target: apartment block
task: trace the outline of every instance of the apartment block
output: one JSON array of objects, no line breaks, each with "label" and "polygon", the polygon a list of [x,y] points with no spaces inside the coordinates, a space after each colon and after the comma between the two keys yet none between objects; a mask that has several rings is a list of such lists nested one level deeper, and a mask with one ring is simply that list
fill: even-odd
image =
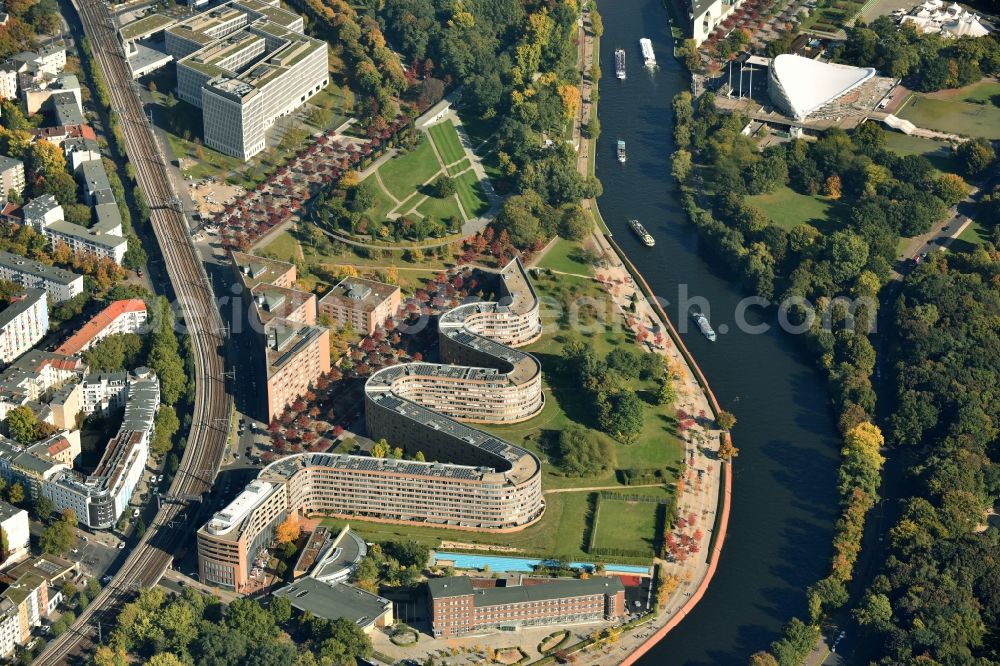
[{"label": "apartment block", "polygon": [[0,565],[6,566],[11,563],[18,562],[29,556],[30,535],[28,515],[26,510],[16,507],[6,502],[0,501],[0,528],[6,536],[6,547],[0,555],[1,560]]},{"label": "apartment block", "polygon": [[116,229],[113,219],[106,228],[99,223],[89,228],[70,223],[64,220],[64,211],[52,195],[46,194],[31,200],[22,209],[25,222],[47,237],[51,243],[64,242],[75,252],[91,253],[101,258],[109,258],[120,264],[124,258],[127,247],[127,241],[121,234],[121,221],[118,217]]},{"label": "apartment block", "polygon": [[619,578],[596,576],[586,579],[569,579],[537,581],[522,580],[522,584],[497,587],[474,588],[469,577],[453,576],[428,580],[429,608],[434,637],[447,637],[492,630],[512,631],[522,627],[553,625],[563,625],[596,620],[617,620],[625,615],[625,588]]},{"label": "apartment block", "polygon": [[[5,418],[10,409],[24,405],[29,405],[39,410],[57,400],[69,407],[72,399],[65,389],[76,385],[85,370],[85,366],[79,358],[62,356],[58,354],[32,349],[21,356],[0,373],[0,420]],[[77,410],[68,416],[68,426],[54,420],[50,421],[58,427],[74,427]]]},{"label": "apartment block", "polygon": [[55,350],[56,354],[75,355],[87,350],[99,341],[111,335],[129,333],[138,333],[142,331],[147,321],[147,311],[145,303],[142,299],[127,299],[113,302],[87,322]]},{"label": "apartment block", "polygon": [[363,335],[370,335],[390,317],[395,316],[401,305],[401,291],[398,286],[357,277],[351,277],[343,280],[322,297],[318,304],[320,315],[327,317],[336,327],[343,327],[349,324],[353,330]]},{"label": "apartment block", "polygon": [[44,578],[34,573],[26,573],[14,580],[4,576],[7,587],[0,594],[0,657],[9,658],[18,646],[26,644],[31,638],[32,629],[40,625],[42,618],[48,616],[48,584]]},{"label": "apartment block", "polygon": [[83,277],[70,271],[47,265],[35,260],[0,250],[0,279],[16,282],[25,288],[42,289],[48,294],[48,299],[55,304],[79,295],[83,290]]},{"label": "apartment block", "polygon": [[308,391],[310,387],[320,376],[330,371],[329,330],[324,327],[297,324],[287,320],[276,320],[266,323],[264,334],[266,347],[263,356],[266,366],[266,396],[269,418],[277,417],[286,407]]},{"label": "apartment block", "polygon": [[[0,156],[0,188],[2,188],[1,196],[6,197],[12,190],[19,195],[23,193],[25,186],[25,179],[24,164],[19,160],[5,156]],[[2,91],[0,91],[0,96],[2,96]]]},{"label": "apartment block", "polygon": [[128,374],[124,371],[105,373],[96,373],[85,376],[80,384],[81,390],[81,411],[85,414],[90,414],[96,412],[105,412],[122,408],[125,404],[128,395],[129,387]]},{"label": "apartment block", "polygon": [[40,289],[26,289],[24,292],[14,297],[0,313],[0,361],[8,364],[30,349],[47,334],[49,323],[48,316],[47,293]]},{"label": "apartment block", "polygon": [[280,8],[278,4],[252,0],[230,1],[165,29],[165,42],[168,53],[177,60],[178,97],[202,109],[205,144],[221,152],[247,160],[264,149],[266,132],[277,119],[294,111],[329,84],[327,48],[326,43],[302,35],[304,27],[301,16]]}]

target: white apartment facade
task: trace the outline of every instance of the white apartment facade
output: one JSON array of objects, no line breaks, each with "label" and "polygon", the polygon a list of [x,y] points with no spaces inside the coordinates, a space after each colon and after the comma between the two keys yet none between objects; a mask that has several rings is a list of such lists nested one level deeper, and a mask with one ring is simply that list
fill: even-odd
[{"label": "white apartment facade", "polygon": [[25,288],[42,289],[47,292],[50,302],[57,303],[73,298],[83,292],[84,283],[83,276],[18,255],[0,250],[0,279],[16,282]]},{"label": "white apartment facade", "polygon": [[48,316],[47,293],[42,289],[28,289],[0,313],[0,361],[8,364],[30,349],[47,334],[49,323]]}]

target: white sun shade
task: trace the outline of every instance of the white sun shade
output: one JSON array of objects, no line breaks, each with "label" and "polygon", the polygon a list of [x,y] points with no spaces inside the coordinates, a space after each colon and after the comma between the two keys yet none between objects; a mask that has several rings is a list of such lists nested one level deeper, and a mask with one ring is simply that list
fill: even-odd
[{"label": "white sun shade", "polygon": [[780,54],[771,62],[769,90],[772,100],[786,112],[798,120],[802,120],[822,106],[846,93],[873,77],[877,71],[873,68],[861,68],[844,65],[827,63],[791,54]]}]

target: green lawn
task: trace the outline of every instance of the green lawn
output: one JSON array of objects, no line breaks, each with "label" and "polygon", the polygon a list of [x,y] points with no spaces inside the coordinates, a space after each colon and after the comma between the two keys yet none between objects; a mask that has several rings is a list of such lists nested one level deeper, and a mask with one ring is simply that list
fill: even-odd
[{"label": "green lawn", "polygon": [[[596,522],[593,527],[594,533],[593,544],[595,548],[618,548],[627,550],[648,551],[651,558],[656,551],[658,538],[658,521],[659,505],[655,503],[602,498],[599,503],[599,508]],[[665,502],[668,497],[666,491],[661,491]]]},{"label": "green lawn", "polygon": [[433,140],[435,145],[445,164],[451,164],[460,160],[466,155],[455,127],[450,121],[445,121],[431,126],[427,130]]},{"label": "green lawn", "polygon": [[906,135],[898,132],[890,131],[885,132],[886,140],[886,148],[900,155],[922,155],[930,161],[938,171],[945,173],[955,173],[958,167],[951,153],[950,145],[945,143],[926,138]]},{"label": "green lawn", "polygon": [[349,522],[352,529],[369,541],[412,539],[434,548],[438,547],[442,540],[509,546],[518,548],[521,554],[545,557],[563,557],[574,560],[588,560],[583,539],[590,517],[589,492],[547,494],[545,513],[539,522],[519,532],[496,534],[414,525],[382,524],[364,521],[356,518],[349,521],[334,519],[325,519],[322,524],[338,528]]},{"label": "green lawn", "polygon": [[1000,105],[1000,83],[992,81],[985,81],[985,80],[966,88],[958,98],[962,101],[975,103]]},{"label": "green lawn", "polygon": [[974,247],[989,241],[991,233],[990,229],[977,220],[974,220],[958,237],[952,244],[951,249],[958,251],[965,251],[970,250]]},{"label": "green lawn", "polygon": [[467,158],[457,164],[447,167],[448,174],[452,176],[456,176],[466,170],[471,166],[470,160]]},{"label": "green lawn", "polygon": [[368,214],[373,221],[380,221],[386,219],[388,213],[394,209],[397,205],[392,199],[378,183],[377,179],[372,178],[372,183],[376,185],[375,191],[376,193],[374,205],[368,210]]},{"label": "green lawn", "polygon": [[456,197],[454,195],[442,199],[435,197],[429,197],[415,209],[426,218],[444,221],[452,217],[462,220],[462,216],[458,204]]},{"label": "green lawn", "polygon": [[829,230],[831,226],[830,217],[834,203],[827,198],[819,196],[813,196],[801,194],[786,186],[782,186],[771,193],[751,196],[747,198],[749,202],[761,210],[777,225],[788,230],[805,223],[811,224],[822,231]]},{"label": "green lawn", "polygon": [[458,196],[467,215],[473,217],[481,215],[489,210],[489,203],[483,191],[476,174],[472,171],[467,171],[455,178],[456,182],[456,187]]},{"label": "green lawn", "polygon": [[288,230],[275,237],[263,247],[259,248],[260,252],[265,253],[282,261],[293,262],[296,260],[297,254],[296,250],[298,243],[295,237]]},{"label": "green lawn", "polygon": [[578,260],[582,247],[580,242],[559,238],[536,265],[540,267],[559,271],[586,275],[590,273],[590,266]]},{"label": "green lawn", "polygon": [[398,199],[403,200],[412,195],[418,187],[432,178],[441,168],[430,143],[424,140],[414,150],[390,160],[379,168],[379,174],[388,191]]},{"label": "green lawn", "polygon": [[420,192],[415,192],[414,194],[400,204],[395,210],[401,214],[406,214],[419,205],[426,197],[426,195]]},{"label": "green lawn", "polygon": [[976,104],[954,100],[937,99],[914,93],[909,99],[902,110],[897,112],[897,116],[909,120],[919,127],[969,136],[993,139],[1000,138],[1000,108],[990,105]]}]

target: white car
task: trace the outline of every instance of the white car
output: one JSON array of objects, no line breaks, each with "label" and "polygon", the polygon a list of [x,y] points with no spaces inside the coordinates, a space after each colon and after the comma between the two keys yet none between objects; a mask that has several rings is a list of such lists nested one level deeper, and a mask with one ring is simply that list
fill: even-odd
[{"label": "white car", "polygon": [[134,508],[136,509],[133,509],[132,516],[135,518],[139,517],[140,513],[140,511],[138,508]]}]

